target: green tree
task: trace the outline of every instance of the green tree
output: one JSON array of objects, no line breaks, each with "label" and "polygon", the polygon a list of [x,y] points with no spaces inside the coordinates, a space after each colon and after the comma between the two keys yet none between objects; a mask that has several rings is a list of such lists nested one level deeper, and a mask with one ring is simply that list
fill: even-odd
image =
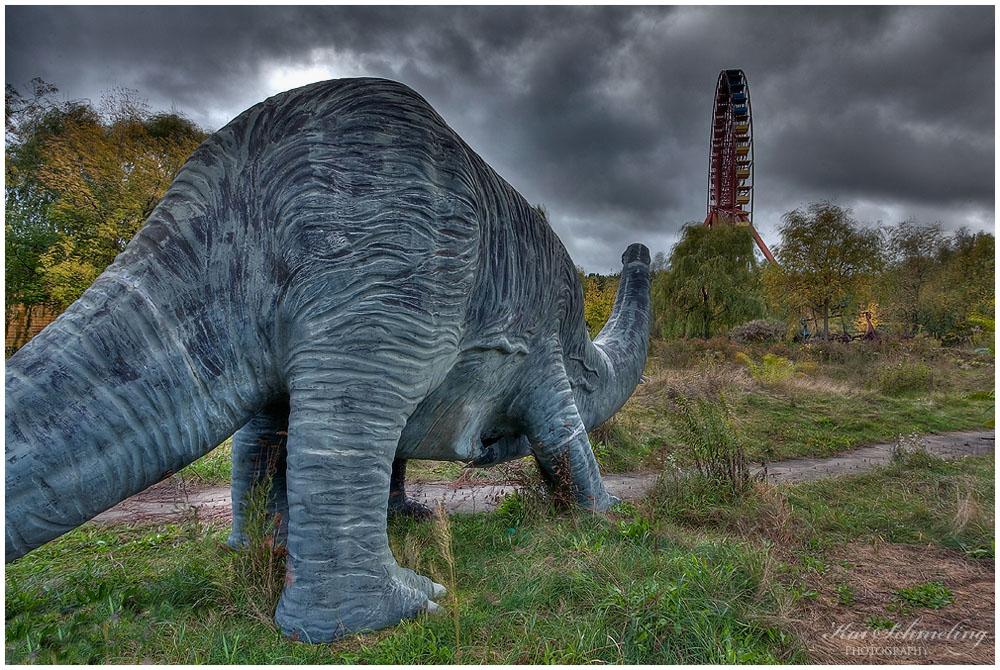
[{"label": "green tree", "polygon": [[731,225],[708,227],[699,222],[690,222],[683,227],[681,239],[672,249],[665,268],[655,273],[652,284],[652,299],[654,311],[654,326],[664,337],[695,336],[706,338],[739,324],[765,315],[766,308],[760,288],[760,273],[754,252],[755,242],[747,227]]},{"label": "green tree", "polygon": [[93,113],[88,104],[79,102],[60,102],[55,98],[56,88],[37,78],[32,80],[25,96],[8,83],[5,92],[5,328],[9,333],[13,318],[24,319],[29,326],[34,310],[51,302],[42,271],[41,257],[58,241],[61,232],[49,216],[49,210],[57,196],[39,177],[45,161],[43,150],[49,140],[63,132],[69,120],[91,117]]},{"label": "green tree", "polygon": [[832,309],[849,305],[868,298],[883,264],[882,241],[877,231],[860,227],[851,217],[849,211],[824,201],[785,214],[780,230],[781,243],[776,256],[776,262],[765,267],[764,280],[768,295],[774,303],[800,310],[808,309],[823,317],[823,339],[829,339],[829,320]]},{"label": "green tree", "polygon": [[912,335],[921,324],[921,316],[927,311],[931,283],[940,268],[939,255],[946,243],[939,224],[922,225],[911,220],[899,224],[888,233],[887,240],[887,264],[881,285],[881,297],[879,303],[889,315],[900,323],[904,332]]},{"label": "green tree", "polygon": [[8,270],[8,305],[46,303],[63,308],[73,302],[126,245],[154,208],[185,160],[207,135],[180,114],[152,113],[133,91],[118,89],[104,96],[99,110],[86,101],[60,103],[55,100],[56,88],[34,79],[30,98],[10,86],[6,88],[7,130],[6,232],[8,237],[5,248]]},{"label": "green tree", "polygon": [[612,312],[620,280],[620,275],[612,275],[606,276],[592,273],[582,278],[584,293],[585,318],[591,338],[595,337],[606,324]]},{"label": "green tree", "polygon": [[972,233],[962,227],[944,242],[937,255],[937,266],[928,284],[925,305],[920,317],[921,324],[926,331],[948,343],[962,341],[970,336],[976,323],[972,316],[993,313],[995,301],[995,237],[987,232]]}]

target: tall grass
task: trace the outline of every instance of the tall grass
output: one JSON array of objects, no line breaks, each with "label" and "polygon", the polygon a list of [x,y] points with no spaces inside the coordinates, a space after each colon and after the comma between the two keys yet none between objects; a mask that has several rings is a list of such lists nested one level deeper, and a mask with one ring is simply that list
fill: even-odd
[{"label": "tall grass", "polygon": [[677,411],[673,418],[682,455],[687,456],[693,462],[698,474],[705,479],[728,488],[735,495],[749,490],[753,479],[747,457],[744,439],[733,429],[732,412],[724,396],[720,395],[714,398],[697,398],[693,400],[678,395],[672,399]]},{"label": "tall grass", "polygon": [[452,544],[452,535],[447,510],[442,500],[435,511],[433,521],[434,535],[441,558],[445,564],[447,578],[446,582],[448,591],[447,597],[450,601],[454,629],[455,647],[455,663],[461,663],[461,640],[457,593],[456,566]]},{"label": "tall grass", "polygon": [[268,510],[273,484],[273,465],[265,476],[251,485],[245,495],[246,508],[243,529],[247,538],[245,546],[227,551],[220,576],[216,581],[216,589],[231,606],[233,612],[247,611],[267,625],[272,626],[275,610],[284,586],[286,551],[283,545],[278,543],[278,531],[283,521],[280,514],[273,514]]}]

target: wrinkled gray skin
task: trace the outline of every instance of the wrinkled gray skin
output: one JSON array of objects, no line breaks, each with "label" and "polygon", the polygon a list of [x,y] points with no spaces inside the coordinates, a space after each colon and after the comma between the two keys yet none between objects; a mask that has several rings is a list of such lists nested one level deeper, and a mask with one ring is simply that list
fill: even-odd
[{"label": "wrinkled gray skin", "polygon": [[6,561],[14,560],[194,461],[249,421],[236,440],[233,479],[244,489],[269,457],[278,463],[274,504],[287,518],[287,576],[275,620],[285,634],[318,643],[354,631],[383,628],[432,606],[442,587],[396,564],[386,540],[386,514],[393,459],[451,459],[484,466],[531,453],[550,480],[565,482],[581,506],[601,510],[611,506],[585,432],[614,413],[635,389],[646,357],[649,303],[648,249],[636,243],[627,249],[613,317],[593,343],[586,334],[581,286],[572,262],[551,228],[410,89],[386,80],[354,79],[320,83],[279,94],[248,110],[197,148],[139,234],[76,303],[8,361],[6,368]]}]

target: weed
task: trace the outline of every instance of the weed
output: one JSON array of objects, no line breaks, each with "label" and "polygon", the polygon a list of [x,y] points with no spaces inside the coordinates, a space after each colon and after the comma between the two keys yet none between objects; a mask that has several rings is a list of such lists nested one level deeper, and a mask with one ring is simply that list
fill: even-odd
[{"label": "weed", "polygon": [[928,455],[924,441],[917,433],[911,433],[907,435],[898,435],[892,447],[890,454],[891,461],[895,464],[903,464]]},{"label": "weed", "polygon": [[750,357],[740,351],[735,357],[748,366],[751,376],[757,381],[766,386],[771,386],[782,383],[792,377],[797,371],[801,372],[796,365],[786,358],[772,353],[765,353],[760,364],[755,363]]},{"label": "weed", "polygon": [[445,505],[442,500],[436,509],[433,521],[434,535],[441,557],[447,569],[447,581],[448,597],[451,602],[451,606],[455,640],[455,663],[461,663],[461,643],[456,580],[456,563],[453,552],[451,527]]},{"label": "weed", "polygon": [[912,616],[913,612],[913,608],[905,603],[893,603],[886,606],[886,610],[899,616],[905,618]]},{"label": "weed", "polygon": [[864,622],[867,627],[876,630],[890,630],[897,624],[891,619],[882,615],[874,614],[867,617]]},{"label": "weed", "polygon": [[244,547],[233,550],[226,549],[225,569],[220,579],[216,580],[216,588],[226,601],[237,611],[246,608],[259,620],[273,627],[273,616],[284,585],[286,550],[278,541],[278,531],[282,523],[281,514],[273,514],[268,510],[273,480],[273,469],[269,468],[267,474],[249,487],[245,495],[246,505],[243,529],[247,539]]},{"label": "weed", "polygon": [[649,540],[652,535],[654,528],[653,524],[645,517],[636,514],[633,518],[624,520],[619,520],[618,525],[622,535],[627,538],[640,544]]},{"label": "weed", "polygon": [[825,574],[830,568],[830,566],[817,557],[810,555],[803,555],[801,559],[803,566],[807,569],[820,574]]},{"label": "weed", "polygon": [[698,472],[704,479],[726,485],[736,495],[749,490],[755,480],[762,479],[765,475],[751,475],[743,441],[733,428],[731,412],[723,396],[712,399],[697,399],[693,402],[682,396],[672,398],[679,411],[673,420],[684,452],[693,462]]},{"label": "weed", "polygon": [[803,582],[795,579],[789,586],[790,591],[793,603],[805,599],[814,599],[818,597],[819,593],[814,589],[808,586]]},{"label": "weed", "polygon": [[939,581],[934,581],[908,588],[899,589],[895,594],[896,598],[910,607],[922,607],[937,610],[955,602],[955,598],[952,592]]},{"label": "weed", "polygon": [[993,559],[995,556],[995,540],[991,539],[988,543],[978,544],[980,545],[967,544],[957,540],[958,549],[970,558],[979,559]]},{"label": "weed", "polygon": [[553,500],[550,496],[550,486],[543,478],[536,464],[526,459],[502,464],[496,466],[502,483],[515,490],[499,502],[495,510],[497,516],[511,527],[519,526],[531,518],[545,517],[553,512]]},{"label": "weed", "polygon": [[855,590],[847,584],[841,583],[836,585],[835,590],[839,604],[846,606],[852,606],[854,603]]},{"label": "weed", "polygon": [[495,509],[495,514],[509,525],[513,527],[519,526],[529,517],[530,509],[530,505],[525,495],[520,491],[514,491],[503,499]]}]

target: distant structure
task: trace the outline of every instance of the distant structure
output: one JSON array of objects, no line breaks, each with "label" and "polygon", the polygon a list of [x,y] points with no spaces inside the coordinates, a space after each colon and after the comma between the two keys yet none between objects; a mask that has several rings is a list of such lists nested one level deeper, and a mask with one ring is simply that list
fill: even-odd
[{"label": "distant structure", "polygon": [[705,225],[711,227],[722,224],[748,226],[759,248],[768,261],[774,261],[774,257],[752,224],[754,172],[753,152],[752,119],[748,84],[744,72],[739,69],[728,69],[720,72],[714,99],[707,200],[708,208]]}]

